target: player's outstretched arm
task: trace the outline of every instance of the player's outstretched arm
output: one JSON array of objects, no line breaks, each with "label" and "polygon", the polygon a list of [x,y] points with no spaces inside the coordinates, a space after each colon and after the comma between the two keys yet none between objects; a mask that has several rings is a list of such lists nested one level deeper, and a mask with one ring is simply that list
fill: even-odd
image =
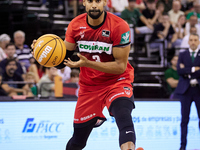
[{"label": "player's outstretched arm", "polygon": [[78,54],[78,56],[80,59],[80,60],[75,62],[70,60],[71,59],[66,59],[64,64],[67,66],[74,68],[79,67],[87,67],[95,69],[106,73],[117,74],[122,74],[125,70],[127,66],[128,58],[130,49],[130,45],[129,45],[125,47],[113,47],[113,55],[115,59],[115,61],[109,62],[103,62],[91,61],[87,59],[87,58],[80,54]]}]

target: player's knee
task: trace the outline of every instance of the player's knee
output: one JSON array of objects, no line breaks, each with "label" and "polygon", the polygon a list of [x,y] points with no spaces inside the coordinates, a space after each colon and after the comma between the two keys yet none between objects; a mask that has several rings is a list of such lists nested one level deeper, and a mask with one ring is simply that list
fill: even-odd
[{"label": "player's knee", "polygon": [[77,142],[75,142],[77,141],[73,139],[73,136],[69,141],[66,146],[66,150],[81,150],[86,146],[86,142],[79,142],[81,141]]},{"label": "player's knee", "polygon": [[111,112],[115,118],[119,131],[119,136],[120,134],[119,141],[120,146],[125,143],[131,141],[135,144],[136,137],[135,134],[134,126],[132,121],[131,112],[133,108],[132,103],[132,102],[125,100],[120,100],[113,103],[111,110]]}]

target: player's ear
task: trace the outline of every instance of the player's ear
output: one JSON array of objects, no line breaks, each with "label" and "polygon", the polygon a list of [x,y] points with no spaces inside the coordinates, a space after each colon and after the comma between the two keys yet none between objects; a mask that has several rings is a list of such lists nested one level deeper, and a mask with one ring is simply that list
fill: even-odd
[{"label": "player's ear", "polygon": [[85,4],[86,0],[83,0],[83,6],[85,6]]},{"label": "player's ear", "polygon": [[103,0],[104,6],[108,5],[107,4],[107,0]]}]

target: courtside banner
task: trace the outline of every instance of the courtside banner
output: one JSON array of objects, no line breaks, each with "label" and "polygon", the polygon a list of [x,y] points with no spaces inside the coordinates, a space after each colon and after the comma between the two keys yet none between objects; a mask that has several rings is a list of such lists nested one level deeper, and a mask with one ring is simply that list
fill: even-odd
[{"label": "courtside banner", "polygon": [[[70,138],[73,132],[73,118],[76,101],[29,101],[20,101],[18,102],[0,102],[0,149],[3,150],[56,150],[64,150],[67,142]],[[146,150],[175,150],[179,149],[180,143],[180,122],[181,118],[180,111],[180,103],[177,101],[135,101],[136,108],[132,113],[132,117],[136,132],[136,147],[142,147]],[[120,150],[118,140],[118,131],[115,120],[114,118],[109,116],[107,109],[104,109],[104,114],[107,118],[107,121],[100,127],[93,129],[86,146],[83,150]],[[193,102],[191,108],[190,121],[188,127],[188,139],[187,150],[200,150],[200,135],[198,127],[198,120],[196,108]]]}]

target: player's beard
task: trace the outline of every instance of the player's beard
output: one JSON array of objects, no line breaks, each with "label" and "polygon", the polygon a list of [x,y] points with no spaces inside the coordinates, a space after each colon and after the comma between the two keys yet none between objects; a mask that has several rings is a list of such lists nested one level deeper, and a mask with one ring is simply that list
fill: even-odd
[{"label": "player's beard", "polygon": [[[88,11],[88,15],[93,19],[98,19],[101,15],[103,12],[104,11],[100,11],[99,9],[97,10],[90,10]],[[96,13],[98,14],[94,15],[93,12]],[[97,12],[98,12],[99,13],[97,13]]]}]

